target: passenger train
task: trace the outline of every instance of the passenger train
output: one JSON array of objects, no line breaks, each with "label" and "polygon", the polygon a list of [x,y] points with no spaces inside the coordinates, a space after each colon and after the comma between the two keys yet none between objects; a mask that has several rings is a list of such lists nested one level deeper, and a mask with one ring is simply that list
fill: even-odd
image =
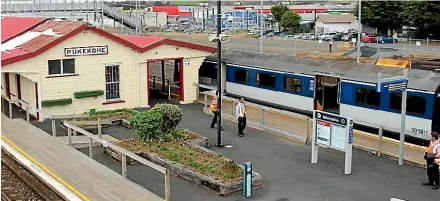
[{"label": "passenger train", "polygon": [[[276,108],[297,112],[311,116],[313,110],[321,110],[353,118],[356,125],[374,128],[380,125],[386,130],[395,134],[400,132],[401,112],[401,92],[377,92],[378,71],[382,73],[382,78],[402,75],[402,69],[376,66],[369,64],[360,64],[294,57],[230,50],[223,52],[222,57],[226,65],[226,95],[234,97],[243,97],[249,101]],[[440,132],[440,73],[413,69],[409,71],[406,125],[406,134],[421,141],[429,139],[430,131]],[[215,65],[216,59],[215,56],[206,58],[204,65]]]}]

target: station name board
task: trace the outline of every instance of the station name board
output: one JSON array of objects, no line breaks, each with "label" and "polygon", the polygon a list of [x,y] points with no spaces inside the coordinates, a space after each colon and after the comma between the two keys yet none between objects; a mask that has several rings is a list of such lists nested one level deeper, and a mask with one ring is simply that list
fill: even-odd
[{"label": "station name board", "polygon": [[75,56],[92,55],[103,55],[108,54],[108,46],[89,46],[87,47],[74,47],[64,48],[65,56]]},{"label": "station name board", "polygon": [[334,123],[344,126],[348,125],[347,124],[347,119],[343,117],[338,116],[325,113],[319,112],[315,112],[315,117],[320,120],[328,121],[329,122]]}]

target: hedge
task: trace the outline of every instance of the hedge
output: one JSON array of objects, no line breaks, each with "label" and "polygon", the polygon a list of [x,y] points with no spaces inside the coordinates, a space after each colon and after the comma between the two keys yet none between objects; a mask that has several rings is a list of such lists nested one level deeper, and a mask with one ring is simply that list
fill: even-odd
[{"label": "hedge", "polygon": [[104,94],[104,91],[102,90],[93,90],[89,91],[86,91],[74,92],[74,97],[78,99],[83,98],[91,97],[95,97],[100,96]]},{"label": "hedge", "polygon": [[63,98],[65,99],[61,99],[45,100],[41,102],[41,103],[43,107],[47,107],[58,106],[67,105],[72,103],[72,99],[70,98]]}]

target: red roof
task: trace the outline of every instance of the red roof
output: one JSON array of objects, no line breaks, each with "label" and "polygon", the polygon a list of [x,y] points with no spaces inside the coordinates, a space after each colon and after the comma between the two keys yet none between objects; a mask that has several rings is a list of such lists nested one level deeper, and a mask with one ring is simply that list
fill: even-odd
[{"label": "red roof", "polygon": [[163,38],[155,36],[144,36],[136,35],[118,34],[113,34],[129,42],[142,48],[148,46],[152,44],[160,41],[164,39]]},{"label": "red roof", "polygon": [[165,12],[169,15],[174,16],[192,16],[192,12],[181,12],[178,7],[179,6],[152,6],[152,12]]},{"label": "red roof", "polygon": [[[27,29],[26,33],[24,33],[23,38],[17,38],[21,44],[15,47],[9,47],[9,50],[5,50],[10,44],[6,43],[2,44],[1,61],[1,66],[5,66],[10,64],[37,56],[42,53],[69,38],[84,31],[88,30],[92,31],[109,39],[131,48],[139,52],[144,52],[159,46],[162,45],[172,45],[194,49],[208,52],[215,53],[216,49],[210,47],[178,41],[166,39],[154,36],[141,36],[117,34],[112,34],[103,30],[93,27],[88,27],[86,22],[70,21],[56,21],[48,20],[43,23],[35,27]],[[2,32],[6,29],[10,27],[5,27]],[[36,33],[37,35],[31,36]]]},{"label": "red roof", "polygon": [[1,19],[1,27],[2,31],[1,36],[1,41],[2,43],[14,37],[19,35],[29,29],[45,21],[46,19],[47,18],[26,17],[6,17]]}]

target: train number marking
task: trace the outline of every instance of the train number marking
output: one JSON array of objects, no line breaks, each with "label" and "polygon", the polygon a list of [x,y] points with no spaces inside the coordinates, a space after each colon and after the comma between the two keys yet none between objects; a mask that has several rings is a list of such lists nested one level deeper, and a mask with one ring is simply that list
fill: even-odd
[{"label": "train number marking", "polygon": [[422,135],[428,135],[428,131],[423,129],[417,128],[412,128],[412,132],[415,133]]}]

